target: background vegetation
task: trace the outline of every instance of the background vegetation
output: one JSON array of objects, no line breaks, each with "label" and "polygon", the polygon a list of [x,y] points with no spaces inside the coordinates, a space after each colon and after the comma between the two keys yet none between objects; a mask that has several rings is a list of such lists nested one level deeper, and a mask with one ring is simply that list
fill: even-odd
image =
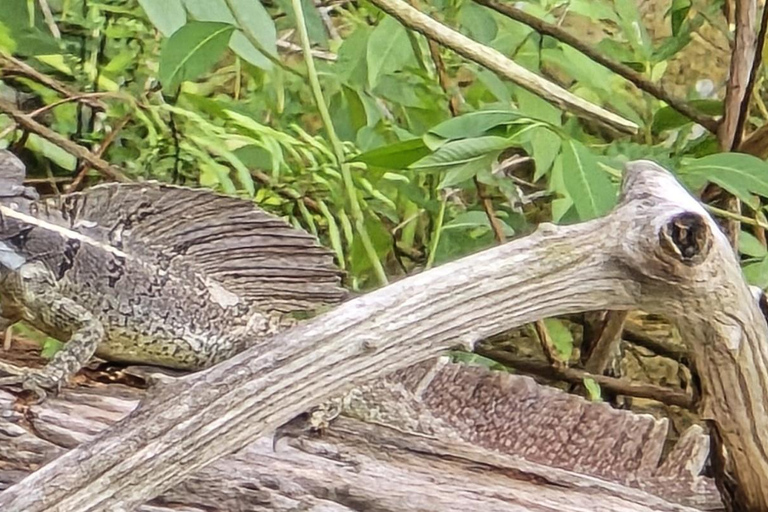
[{"label": "background vegetation", "polygon": [[[467,56],[467,41],[456,40],[461,56],[382,11],[380,0],[134,0],[3,0],[0,12],[0,144],[23,154],[42,189],[52,193],[76,190],[104,179],[155,180],[205,187],[245,197],[313,233],[334,251],[352,289],[364,290],[532,231],[539,222],[573,223],[601,216],[615,205],[623,162],[640,158],[652,159],[673,170],[690,189],[714,205],[711,211],[735,224],[747,279],[762,287],[768,286],[764,198],[768,196],[768,171],[762,127],[768,118],[760,64],[764,30],[746,22],[725,3],[675,0],[648,24],[649,15],[637,0],[536,0],[499,6],[491,0],[412,0],[417,9],[597,107],[603,107],[624,119],[621,127],[603,117],[554,104]],[[546,322],[561,357],[570,358],[571,334],[557,322]],[[734,28],[752,33],[751,52],[734,37]],[[734,80],[744,77],[740,97]]]}]

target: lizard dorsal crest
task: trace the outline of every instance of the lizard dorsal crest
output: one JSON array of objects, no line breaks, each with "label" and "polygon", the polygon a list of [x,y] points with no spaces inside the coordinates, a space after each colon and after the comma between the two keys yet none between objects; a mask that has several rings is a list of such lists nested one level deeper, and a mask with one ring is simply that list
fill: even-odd
[{"label": "lizard dorsal crest", "polygon": [[224,307],[240,300],[283,312],[314,309],[319,306],[341,302],[346,292],[340,285],[340,270],[334,265],[332,253],[319,245],[312,235],[294,228],[284,221],[255,207],[251,201],[225,196],[208,191],[148,182],[144,183],[99,185],[83,192],[48,200],[46,206],[58,209],[71,229],[88,231],[91,236],[102,237],[101,241],[130,254],[138,255],[163,269],[201,280],[211,293],[211,298]]}]

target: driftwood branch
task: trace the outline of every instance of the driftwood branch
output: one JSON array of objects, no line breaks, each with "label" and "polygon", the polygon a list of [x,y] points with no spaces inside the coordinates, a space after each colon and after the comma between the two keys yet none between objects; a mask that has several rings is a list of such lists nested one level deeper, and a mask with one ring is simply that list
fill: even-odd
[{"label": "driftwood branch", "polygon": [[0,495],[0,507],[5,512],[130,510],[177,484],[210,463],[270,431],[314,405],[347,389],[351,382],[377,378],[459,344],[471,346],[476,341],[539,318],[591,310],[640,308],[672,317],[684,333],[702,384],[702,413],[723,441],[738,489],[734,499],[742,510],[768,510],[768,421],[766,375],[768,371],[768,327],[751,294],[728,242],[706,211],[668,173],[651,162],[628,163],[619,206],[607,217],[572,226],[543,225],[532,235],[417,275],[346,303],[336,309],[266,341],[217,366],[156,390],[135,412],[103,434],[44,467]]},{"label": "driftwood branch", "polygon": [[468,59],[474,61],[505,78],[565,110],[583,118],[596,121],[624,133],[636,133],[638,129],[636,124],[572,94],[564,89],[533,73],[509,59],[495,49],[482,45],[444,25],[412,7],[402,0],[372,0],[372,3],[395,18],[408,28],[419,32],[430,39],[436,41]]},{"label": "driftwood branch", "polygon": [[[700,476],[708,450],[708,439],[697,426],[688,430],[659,464],[666,440],[666,421],[615,409],[530,382],[530,378],[439,362],[418,365],[358,390],[349,397],[343,418],[335,420],[319,434],[309,432],[301,421],[280,429],[279,440],[263,439],[210,466],[138,509],[143,512],[179,510],[215,512],[310,509],[403,511],[422,510],[507,510],[518,507],[534,511],[541,508],[608,510],[719,510],[719,497],[711,479]],[[11,395],[0,392],[0,489],[8,487],[36,468],[91,438],[132,411],[142,395],[139,389],[92,383],[90,388],[66,390],[59,398],[20,408]]]},{"label": "driftwood branch", "polygon": [[688,103],[671,95],[660,85],[655,83],[630,67],[612,59],[588,44],[581,39],[558,26],[547,22],[520,9],[511,3],[494,0],[473,0],[478,3],[532,28],[541,34],[551,37],[568,45],[627,80],[643,91],[664,102],[676,111],[704,127],[712,133],[716,133],[718,128],[718,121],[712,117],[701,113]]}]

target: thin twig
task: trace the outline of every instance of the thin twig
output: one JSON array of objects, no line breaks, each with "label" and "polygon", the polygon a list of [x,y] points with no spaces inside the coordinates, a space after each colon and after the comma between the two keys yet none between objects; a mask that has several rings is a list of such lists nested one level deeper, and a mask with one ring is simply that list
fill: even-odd
[{"label": "thin twig", "polygon": [[761,222],[758,220],[735,213],[709,205],[704,205],[707,210],[714,215],[746,224],[766,229],[768,229],[768,224]]},{"label": "thin twig", "polygon": [[548,379],[559,380],[576,384],[582,384],[585,379],[590,378],[603,388],[619,395],[650,399],[666,404],[689,409],[694,405],[694,399],[692,395],[683,391],[655,385],[638,383],[606,376],[593,374],[576,368],[556,367],[542,362],[517,358],[505,351],[490,349],[481,345],[476,348],[477,353],[520,371]]},{"label": "thin twig", "polygon": [[54,38],[54,39],[59,40],[61,39],[61,33],[54,19],[49,5],[48,4],[47,0],[38,0],[39,5],[44,17],[45,22]]},{"label": "thin twig", "polygon": [[509,3],[502,3],[495,0],[473,0],[477,3],[492,9],[512,19],[529,26],[539,33],[553,38],[572,47],[591,59],[626,79],[642,90],[659,100],[664,102],[679,113],[699,124],[712,133],[717,133],[718,123],[716,119],[700,112],[688,103],[671,95],[660,85],[652,81],[623,63],[613,60],[575,36],[563,29],[529,14]]},{"label": "thin twig", "polygon": [[584,364],[585,371],[595,374],[603,374],[610,363],[617,355],[621,339],[621,334],[627,317],[629,312],[625,311],[607,311],[605,318],[602,323],[597,339],[593,344]]},{"label": "thin twig", "polygon": [[479,64],[565,110],[583,118],[595,121],[623,133],[637,133],[638,127],[635,123],[589,102],[550,82],[512,61],[496,50],[481,44],[465,36],[425,15],[401,0],[371,0],[373,4],[397,19],[409,29],[415,30],[460,54],[466,58]]},{"label": "thin twig", "polygon": [[[99,146],[96,152],[97,157],[101,158],[112,143],[116,137],[128,123],[132,116],[129,114],[122,118],[110,132],[106,136]],[[67,192],[72,192],[76,191],[87,173],[91,166],[88,162],[83,162],[80,166],[77,174],[71,184],[66,188]]]},{"label": "thin twig", "polygon": [[[70,97],[79,94],[66,86],[50,77],[38,71],[24,62],[4,53],[0,52],[0,63],[4,64],[0,68],[4,73],[11,73],[15,72],[23,75],[55,91],[63,96]],[[99,111],[106,111],[106,105],[101,102],[86,98],[79,101]]]},{"label": "thin twig", "polygon": [[741,149],[744,130],[748,117],[751,100],[753,92],[762,60],[763,50],[768,29],[768,5],[764,5],[762,13],[761,23],[757,39],[756,48],[753,56],[751,69],[748,81],[740,107],[734,135],[733,148]]},{"label": "thin twig", "polygon": [[10,104],[4,101],[0,100],[0,111],[8,115],[20,126],[25,130],[35,133],[42,137],[76,157],[87,162],[109,179],[121,182],[131,181],[121,170],[95,155],[83,147],[73,142],[47,127],[36,122],[25,113],[20,111]]},{"label": "thin twig", "polygon": [[45,112],[64,104],[74,102],[79,102],[85,99],[108,97],[118,97],[120,96],[109,92],[96,92],[92,93],[85,93],[64,98],[43,106],[27,114],[29,117],[34,118]]},{"label": "thin twig", "polygon": [[755,55],[755,35],[754,31],[756,11],[756,0],[736,0],[735,16],[736,14],[735,39],[732,52],[729,77],[726,88],[724,115],[718,131],[718,141],[722,151],[731,151],[735,149],[737,137],[736,133],[742,102],[749,101],[746,95],[753,60],[760,57]]}]

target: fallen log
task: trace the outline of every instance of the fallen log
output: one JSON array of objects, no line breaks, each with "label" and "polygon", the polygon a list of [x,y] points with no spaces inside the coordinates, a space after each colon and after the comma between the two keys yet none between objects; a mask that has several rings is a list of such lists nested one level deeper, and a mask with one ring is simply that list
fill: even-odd
[{"label": "fallen log", "polygon": [[703,417],[710,421],[726,463],[722,467],[735,481],[730,499],[739,510],[768,510],[768,395],[768,328],[744,281],[735,255],[709,215],[666,171],[647,161],[627,164],[619,207],[606,217],[578,225],[557,227],[545,224],[533,235],[412,277],[349,302],[210,369],[158,388],[128,417],[94,439],[69,452],[0,494],[0,507],[10,512],[130,510],[179,483],[215,460],[238,449],[327,398],[343,392],[353,382],[377,378],[459,344],[469,347],[482,338],[543,317],[593,310],[640,308],[672,317],[688,343],[701,380]]},{"label": "fallen log", "polygon": [[[440,362],[418,365],[369,386],[361,387],[347,397],[344,417],[335,420],[320,434],[308,431],[301,422],[281,430],[277,442],[266,437],[199,472],[138,510],[160,512],[183,510],[213,512],[308,509],[313,510],[462,510],[466,509],[511,510],[583,509],[608,510],[720,510],[721,504],[712,480],[700,475],[708,445],[699,427],[690,429],[660,465],[667,421],[619,410],[534,383],[530,378]],[[91,383],[43,403],[20,408],[11,394],[0,392],[0,489],[10,486],[41,465],[94,436],[129,413],[138,404],[144,392],[121,385],[103,385]]]}]

